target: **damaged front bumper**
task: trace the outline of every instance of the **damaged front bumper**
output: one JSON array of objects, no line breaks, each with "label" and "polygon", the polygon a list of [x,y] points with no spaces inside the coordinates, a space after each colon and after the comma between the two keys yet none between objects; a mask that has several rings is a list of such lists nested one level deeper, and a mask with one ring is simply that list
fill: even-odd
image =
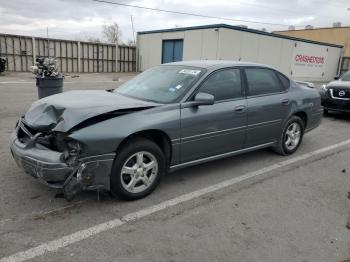
[{"label": "damaged front bumper", "polygon": [[110,190],[110,175],[113,162],[115,157],[115,153],[78,158],[73,161],[66,161],[63,152],[58,152],[44,146],[37,142],[38,139],[42,133],[37,133],[31,136],[24,142],[18,138],[18,131],[21,127],[21,121],[12,135],[11,152],[18,166],[24,170],[28,174],[47,186],[56,189],[62,189],[66,199],[71,200],[77,194],[83,190]]}]

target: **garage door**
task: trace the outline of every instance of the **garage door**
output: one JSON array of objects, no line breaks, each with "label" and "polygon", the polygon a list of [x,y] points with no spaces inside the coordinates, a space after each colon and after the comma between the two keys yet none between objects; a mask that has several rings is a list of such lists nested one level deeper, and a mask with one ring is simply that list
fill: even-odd
[{"label": "garage door", "polygon": [[183,39],[176,39],[174,40],[163,40],[162,47],[162,63],[167,63],[171,62],[182,61],[183,53]]}]

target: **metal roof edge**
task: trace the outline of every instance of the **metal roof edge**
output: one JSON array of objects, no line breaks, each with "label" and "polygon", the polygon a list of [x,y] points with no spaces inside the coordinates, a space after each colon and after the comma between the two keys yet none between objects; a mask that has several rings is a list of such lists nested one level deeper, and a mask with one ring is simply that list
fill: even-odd
[{"label": "metal roof edge", "polygon": [[[22,35],[15,34],[1,33],[0,31],[0,36],[4,37],[8,37],[25,38],[30,39],[34,38],[36,39],[43,40],[48,41],[46,40],[52,41],[71,42],[78,42],[82,43],[91,44],[108,45],[108,46],[115,45],[113,46],[117,45],[115,43],[97,42],[93,42],[85,40],[78,40],[59,38],[54,38],[48,37],[50,38],[40,36]],[[118,44],[118,46],[127,46],[129,45],[123,44]]]},{"label": "metal roof edge", "polygon": [[137,32],[138,35],[150,34],[157,33],[176,32],[192,30],[208,29],[219,28],[223,28],[240,31],[268,36],[297,41],[327,46],[339,48],[343,48],[343,46],[334,44],[316,41],[306,39],[287,36],[274,33],[265,32],[260,30],[253,29],[236,26],[225,24],[213,24],[211,25],[205,25],[199,26],[185,27],[179,28],[165,29],[146,31]]},{"label": "metal roof edge", "polygon": [[309,31],[324,30],[328,30],[345,29],[350,29],[350,26],[340,26],[338,27],[317,27],[309,29],[303,28],[299,29],[287,30],[279,30],[273,31],[274,33],[287,32],[304,31]]}]

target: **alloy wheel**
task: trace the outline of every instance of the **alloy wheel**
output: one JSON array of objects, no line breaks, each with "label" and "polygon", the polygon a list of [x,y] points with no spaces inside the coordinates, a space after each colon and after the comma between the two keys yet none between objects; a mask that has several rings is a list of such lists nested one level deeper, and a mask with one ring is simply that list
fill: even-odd
[{"label": "alloy wheel", "polygon": [[288,150],[294,150],[299,144],[301,140],[301,128],[300,124],[296,122],[292,122],[288,127],[286,132],[285,135],[285,145]]},{"label": "alloy wheel", "polygon": [[131,193],[139,193],[144,191],[150,187],[154,181],[158,173],[158,164],[157,160],[155,156],[149,152],[145,151],[141,151],[136,153],[132,155],[125,161],[121,170],[121,175],[120,173],[122,185],[124,189]]}]

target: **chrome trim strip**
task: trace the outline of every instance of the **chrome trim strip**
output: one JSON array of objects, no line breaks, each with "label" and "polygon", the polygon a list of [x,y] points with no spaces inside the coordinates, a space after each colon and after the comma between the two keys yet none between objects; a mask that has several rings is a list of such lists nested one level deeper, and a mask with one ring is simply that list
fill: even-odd
[{"label": "chrome trim strip", "polygon": [[234,132],[224,132],[216,134],[215,134],[208,136],[197,137],[195,138],[186,140],[181,142],[180,144],[190,143],[196,141],[209,138],[215,138],[220,136],[231,135],[234,133],[240,132],[244,132],[244,129],[239,130]]},{"label": "chrome trim strip", "polygon": [[106,154],[96,155],[84,157],[79,159],[81,161],[85,161],[90,159],[99,158],[110,157],[114,159],[114,158],[116,154],[117,153],[108,153]]},{"label": "chrome trim strip", "polygon": [[199,164],[205,162],[216,160],[222,158],[233,156],[238,154],[245,153],[251,151],[268,147],[273,145],[277,142],[275,141],[273,142],[271,142],[263,144],[256,146],[251,147],[225,153],[217,155],[207,157],[179,164],[171,166],[168,168],[172,171],[180,168],[194,165]]},{"label": "chrome trim strip", "polygon": [[278,120],[274,120],[262,122],[254,124],[251,124],[246,127],[248,128],[260,126],[263,126],[269,124],[277,123],[281,123],[282,121],[282,119],[276,119]]},{"label": "chrome trim strip", "polygon": [[101,160],[95,160],[84,162],[83,163],[87,165],[93,163],[100,162],[104,162],[109,161],[107,162],[114,161],[114,159],[103,159]]},{"label": "chrome trim strip", "polygon": [[332,99],[341,100],[349,101],[350,99],[350,98],[345,98],[335,97],[333,94],[333,89],[329,89],[330,93]]},{"label": "chrome trim strip", "polygon": [[196,135],[192,135],[192,136],[185,137],[181,139],[182,141],[185,140],[198,137],[214,134],[226,132],[232,131],[240,129],[244,129],[246,127],[237,127],[233,128],[227,129],[222,130],[209,132]]},{"label": "chrome trim strip", "polygon": [[[283,121],[280,119],[276,119],[278,120],[274,120],[262,122],[245,126],[238,127],[227,129],[216,131],[209,132],[196,135],[194,135],[182,138],[181,141],[182,142],[188,142],[193,140],[191,139],[194,138],[200,138],[205,136],[208,135],[218,134],[226,132],[235,131],[239,131],[245,128],[249,129],[250,128],[254,128],[260,126],[262,126],[275,123],[280,123]],[[194,140],[199,140],[197,139],[193,139]]]}]

